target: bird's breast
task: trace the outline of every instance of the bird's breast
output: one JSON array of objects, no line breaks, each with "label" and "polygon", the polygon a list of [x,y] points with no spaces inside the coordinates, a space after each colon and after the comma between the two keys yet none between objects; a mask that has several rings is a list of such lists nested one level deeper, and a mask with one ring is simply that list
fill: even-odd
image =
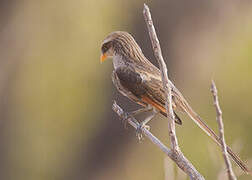
[{"label": "bird's breast", "polygon": [[114,69],[118,69],[116,68],[124,66],[126,65],[126,61],[124,60],[122,56],[119,56],[117,55],[113,57],[113,63]]}]

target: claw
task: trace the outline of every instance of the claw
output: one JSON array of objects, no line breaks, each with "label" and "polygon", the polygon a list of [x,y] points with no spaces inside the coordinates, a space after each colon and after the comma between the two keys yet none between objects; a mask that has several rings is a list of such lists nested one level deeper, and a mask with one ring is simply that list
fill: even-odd
[{"label": "claw", "polygon": [[150,126],[143,124],[145,123],[140,123],[137,127],[136,131],[136,135],[139,141],[143,140],[143,134],[142,129],[145,128],[145,129],[150,130]]},{"label": "claw", "polygon": [[150,130],[150,126],[148,125],[144,125],[144,128],[148,130],[149,132]]},{"label": "claw", "polygon": [[141,141],[143,137],[142,132],[142,128],[141,130],[142,126],[140,123],[137,127],[136,131],[136,135],[139,141]]},{"label": "claw", "polygon": [[127,124],[128,126],[128,119],[130,118],[130,114],[126,112],[123,117],[122,119],[125,130],[126,129],[128,128]]}]

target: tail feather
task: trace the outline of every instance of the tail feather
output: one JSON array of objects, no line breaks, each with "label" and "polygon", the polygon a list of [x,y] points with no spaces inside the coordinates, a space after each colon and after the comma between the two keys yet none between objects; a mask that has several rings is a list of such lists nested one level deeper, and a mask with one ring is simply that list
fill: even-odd
[{"label": "tail feather", "polygon": [[[179,92],[178,89],[175,93],[176,98],[172,99],[178,101],[175,101],[175,107],[187,113],[192,120],[209,136],[221,147],[222,145],[221,141],[218,135],[210,128],[208,126],[204,121],[202,121],[199,115],[196,114],[183,97]],[[228,153],[234,161],[242,170],[248,174],[252,175],[252,173],[244,162],[232,151],[230,147],[227,146],[227,151]],[[146,96],[142,98],[143,102],[150,104],[160,111],[161,114],[167,117],[166,109],[165,109],[164,105],[159,105],[161,104],[157,103],[148,97],[146,97]],[[176,113],[175,114],[175,122],[178,124],[182,124],[182,122]]]},{"label": "tail feather", "polygon": [[[178,115],[174,112],[175,118],[175,123],[180,124],[178,125],[182,125],[182,121]],[[166,117],[167,117],[167,113],[164,111],[160,111],[160,113]]]},{"label": "tail feather", "polygon": [[[198,116],[188,105],[186,109],[185,107],[184,109],[186,112],[195,123],[207,134],[221,147],[222,145],[220,138],[216,134],[212,129],[208,127],[208,126],[205,122],[201,120],[200,116]],[[252,173],[247,166],[239,157],[239,156],[234,153],[228,145],[227,147],[227,151],[228,153],[234,161],[242,170],[248,174],[252,175]]]}]

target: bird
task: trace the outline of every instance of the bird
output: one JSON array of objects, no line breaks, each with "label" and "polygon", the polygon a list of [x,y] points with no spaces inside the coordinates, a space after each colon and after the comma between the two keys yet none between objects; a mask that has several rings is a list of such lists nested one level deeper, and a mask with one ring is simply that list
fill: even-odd
[{"label": "bird", "polygon": [[[133,112],[129,115],[136,115],[136,114],[152,110],[153,114],[158,113],[167,116],[165,105],[165,93],[162,82],[160,70],[147,59],[132,35],[124,31],[114,31],[106,36],[101,45],[101,54],[100,61],[103,62],[108,58],[113,58],[113,65],[114,69],[112,73],[112,80],[115,86],[121,94],[127,97],[134,102],[144,107]],[[169,79],[168,85],[171,87],[172,105],[173,110],[185,113],[209,136],[220,146],[222,146],[220,138],[201,118],[192,108],[181,93]],[[246,173],[251,174],[250,170],[244,162],[227,146],[227,152],[238,166]],[[175,123],[182,125],[182,122],[178,115],[174,112],[175,118]],[[144,127],[147,123],[154,115],[139,124]]]}]

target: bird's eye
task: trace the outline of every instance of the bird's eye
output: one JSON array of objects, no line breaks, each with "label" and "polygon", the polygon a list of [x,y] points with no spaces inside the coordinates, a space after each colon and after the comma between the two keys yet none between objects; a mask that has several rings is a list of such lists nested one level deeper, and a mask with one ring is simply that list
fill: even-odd
[{"label": "bird's eye", "polygon": [[106,53],[108,51],[110,43],[107,43],[103,45],[102,48],[102,53]]},{"label": "bird's eye", "polygon": [[102,52],[105,53],[108,49],[108,47],[107,46],[103,46],[102,48]]}]

